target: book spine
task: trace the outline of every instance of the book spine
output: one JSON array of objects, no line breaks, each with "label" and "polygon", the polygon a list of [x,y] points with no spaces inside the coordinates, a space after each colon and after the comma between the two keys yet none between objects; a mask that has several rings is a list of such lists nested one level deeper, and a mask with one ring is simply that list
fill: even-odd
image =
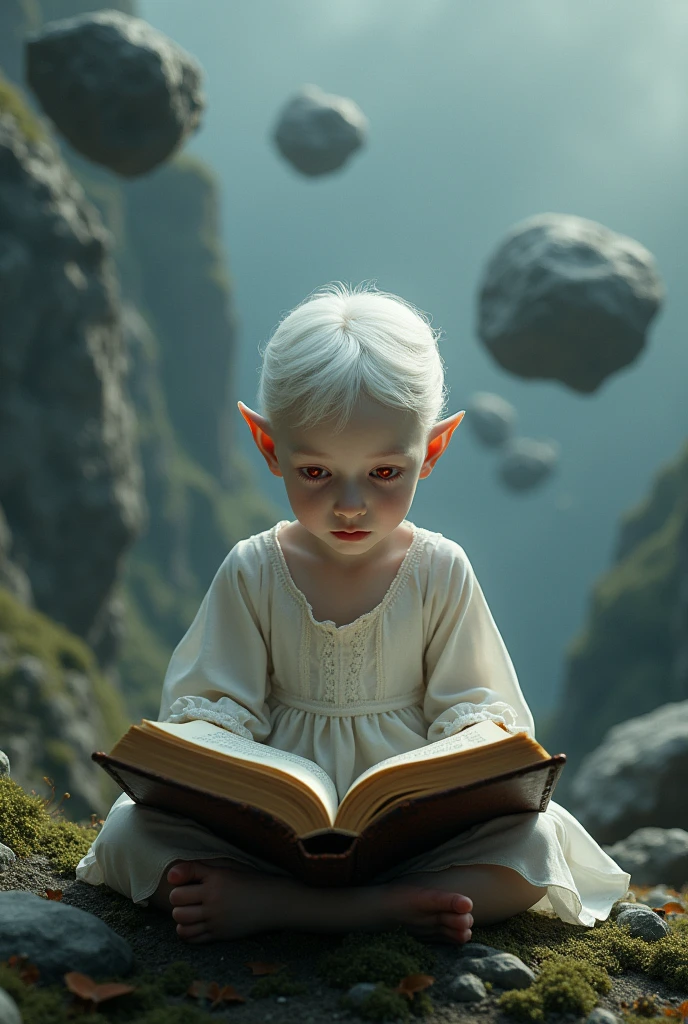
[{"label": "book spine", "polygon": [[548,806],[553,790],[560,775],[565,761],[565,755],[556,755],[552,760],[553,762],[550,767],[547,775],[547,779],[544,787],[540,804],[539,812],[544,812]]}]

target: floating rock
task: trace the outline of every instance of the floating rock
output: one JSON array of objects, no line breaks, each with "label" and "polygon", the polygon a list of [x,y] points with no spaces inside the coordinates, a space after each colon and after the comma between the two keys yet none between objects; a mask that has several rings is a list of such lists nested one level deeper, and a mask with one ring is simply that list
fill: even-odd
[{"label": "floating rock", "polygon": [[663,302],[664,290],[652,254],[633,238],[616,233],[601,224],[573,215],[547,213],[526,219],[513,227],[487,264],[480,287],[477,331],[482,341],[501,367],[525,379],[554,379],[579,392],[592,393],[606,378],[634,361],[645,344],[647,328]]},{"label": "floating rock", "polygon": [[12,997],[5,990],[0,988],[0,1020],[1,1024],[22,1024],[22,1016],[16,1003]]},{"label": "floating rock", "polygon": [[317,176],[331,172],[343,166],[352,154],[364,144],[367,134],[368,122],[358,106],[350,99],[326,93],[315,85],[306,85],[285,105],[279,115],[273,137],[282,156],[304,175]]},{"label": "floating rock", "polygon": [[11,773],[10,766],[10,761],[7,755],[0,749],[0,777],[9,777]]},{"label": "floating rock", "polygon": [[647,941],[655,941],[667,935],[669,930],[667,923],[657,914],[645,907],[628,907],[617,916],[616,922],[619,927],[627,927],[633,937],[641,938]]},{"label": "floating rock", "polygon": [[26,48],[27,80],[49,118],[78,152],[126,178],[144,174],[167,160],[198,127],[205,102],[201,90],[202,71],[197,62],[173,41],[142,20],[112,9],[48,23],[37,33],[29,36]]},{"label": "floating rock", "polygon": [[452,999],[461,1002],[474,1002],[487,998],[487,991],[482,979],[475,974],[466,972],[459,975],[453,979],[449,986],[449,991]]},{"label": "floating rock", "polygon": [[619,1018],[611,1011],[602,1007],[595,1007],[590,1013],[586,1019],[584,1024],[619,1024]]},{"label": "floating rock", "polygon": [[498,470],[500,479],[510,490],[518,492],[530,490],[546,479],[553,471],[559,459],[559,445],[552,441],[538,441],[526,438],[518,438],[510,441],[505,448],[502,460]]},{"label": "floating rock", "polygon": [[[2,843],[0,843],[0,874],[11,864],[16,860],[16,856],[13,850]],[[2,1021],[2,1017],[0,1014],[0,1022]]]},{"label": "floating rock", "polygon": [[[638,829],[630,835],[610,846],[605,847],[605,851],[626,871],[631,874],[633,883],[641,886],[654,885],[661,879],[674,888],[679,889],[688,881],[688,831],[681,828],[668,828],[645,827]],[[649,901],[650,893],[644,900]],[[649,905],[660,905],[658,902]],[[667,901],[673,898],[668,896]]]},{"label": "floating rock", "polygon": [[484,444],[489,447],[499,447],[506,443],[513,431],[516,420],[516,410],[511,404],[498,395],[486,392],[476,392],[471,398],[467,411],[467,421],[475,436]]},{"label": "floating rock", "polygon": [[27,892],[12,890],[0,893],[0,962],[19,951],[28,956],[29,962],[35,964],[40,972],[40,984],[48,984],[61,981],[64,972],[75,971],[94,977],[98,975],[128,975],[134,967],[134,957],[131,947],[99,918],[92,914],[59,901],[51,901]]},{"label": "floating rock", "polygon": [[378,984],[366,982],[361,982],[354,985],[347,991],[346,995],[351,1002],[357,1007],[361,1005],[370,994],[376,990]]},{"label": "floating rock", "polygon": [[459,960],[458,965],[462,973],[471,973],[476,975],[484,981],[489,981],[501,988],[527,988],[535,981],[535,974],[521,959],[511,953],[500,952],[489,956],[481,957],[467,957]]},{"label": "floating rock", "polygon": [[688,775],[688,700],[669,704],[610,728],[598,748],[585,757],[571,784],[570,809],[598,842],[608,844],[617,842],[639,829],[649,827],[688,829],[688,802],[685,798],[685,780]]}]

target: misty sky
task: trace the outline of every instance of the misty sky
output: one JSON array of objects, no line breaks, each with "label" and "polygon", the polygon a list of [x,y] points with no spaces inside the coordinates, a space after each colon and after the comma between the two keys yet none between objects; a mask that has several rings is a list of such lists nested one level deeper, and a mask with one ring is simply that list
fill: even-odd
[{"label": "misty sky", "polygon": [[[187,148],[210,163],[222,185],[222,224],[240,333],[234,398],[254,405],[259,342],[266,340],[281,315],[317,286],[336,279],[357,283],[370,278],[429,312],[443,333],[442,350],[451,390],[449,412],[464,408],[474,390],[497,391],[518,407],[522,435],[557,439],[563,448],[559,471],[544,487],[527,495],[510,495],[496,482],[496,456],[478,447],[464,424],[430,480],[421,481],[409,518],[459,541],[469,554],[518,671],[523,689],[536,714],[547,714],[562,687],[565,649],[583,625],[592,583],[611,561],[620,515],[645,495],[658,467],[676,454],[688,433],[686,247],[688,228],[688,4],[668,0],[400,0],[139,0],[140,14],[199,58],[205,70],[208,107],[203,128]],[[573,213],[637,239],[655,255],[668,295],[640,359],[587,398],[558,384],[520,381],[493,364],[475,336],[475,293],[485,261],[514,223],[539,212]],[[302,177],[281,159],[269,138],[280,106],[305,82],[354,99],[370,120],[370,143],[340,172],[316,180]],[[242,442],[264,487],[292,518],[275,480],[269,476],[246,434]]]}]

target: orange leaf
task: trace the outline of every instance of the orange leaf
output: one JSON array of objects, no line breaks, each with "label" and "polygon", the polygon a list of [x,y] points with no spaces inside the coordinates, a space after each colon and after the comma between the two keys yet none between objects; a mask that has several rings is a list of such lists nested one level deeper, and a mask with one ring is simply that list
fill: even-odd
[{"label": "orange leaf", "polygon": [[394,991],[396,991],[412,999],[414,994],[425,989],[434,983],[435,978],[424,974],[415,974],[404,977]]},{"label": "orange leaf", "polygon": [[232,986],[226,985],[222,989],[217,997],[211,1005],[211,1010],[222,1002],[229,1003],[242,1003],[246,1001],[244,997],[239,994]]},{"label": "orange leaf", "polygon": [[678,913],[680,914],[685,913],[685,909],[681,903],[675,902],[670,902],[666,904],[665,903],[664,908],[665,912]]},{"label": "orange leaf", "polygon": [[46,897],[48,900],[61,901],[63,896],[62,890],[55,890],[48,888],[45,889]]},{"label": "orange leaf", "polygon": [[101,1003],[120,995],[129,994],[135,990],[134,986],[121,983],[108,983],[98,984],[88,976],[77,972],[69,972],[64,975],[65,983],[68,989],[80,998],[95,1003]]},{"label": "orange leaf", "polygon": [[253,961],[251,962],[245,962],[244,965],[250,968],[254,976],[259,975],[267,975],[275,973],[285,967],[287,965],[280,963],[273,963],[258,961]]},{"label": "orange leaf", "polygon": [[16,969],[19,977],[25,984],[30,985],[36,982],[40,976],[40,972],[37,966],[30,963],[26,954],[11,955],[6,964],[11,968]]}]

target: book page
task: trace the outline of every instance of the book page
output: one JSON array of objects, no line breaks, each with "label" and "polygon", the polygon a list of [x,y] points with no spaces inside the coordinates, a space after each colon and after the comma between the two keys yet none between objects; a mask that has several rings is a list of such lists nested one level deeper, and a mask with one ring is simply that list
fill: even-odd
[{"label": "book page", "polygon": [[[183,723],[158,722],[143,719],[140,726],[147,731],[152,730],[174,737],[174,741],[202,747],[209,750],[232,755],[244,762],[264,764],[302,782],[320,799],[333,823],[339,804],[335,783],[318,764],[308,759],[258,741],[246,739],[205,720],[195,720]],[[266,776],[266,786],[270,784],[269,776]]]},{"label": "book page", "polygon": [[475,747],[509,739],[512,735],[492,720],[477,723],[461,731],[444,738],[400,754],[391,756],[368,769],[356,778],[345,795],[345,797],[371,776],[390,768],[416,761],[431,759]]}]

